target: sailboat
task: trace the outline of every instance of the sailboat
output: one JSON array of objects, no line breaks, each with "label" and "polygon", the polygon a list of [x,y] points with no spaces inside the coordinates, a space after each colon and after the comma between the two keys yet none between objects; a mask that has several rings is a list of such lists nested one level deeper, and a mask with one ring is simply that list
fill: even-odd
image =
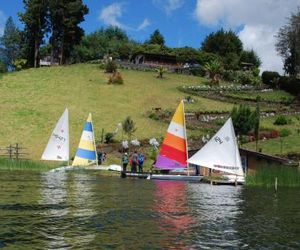
[{"label": "sailboat", "polygon": [[94,132],[91,113],[89,115],[84,127],[79,144],[72,166],[69,165],[69,128],[68,113],[68,109],[66,109],[60,118],[55,127],[51,135],[47,145],[42,155],[41,159],[43,160],[64,161],[68,162],[67,166],[63,166],[55,169],[52,169],[51,172],[65,171],[66,170],[73,169],[74,167],[95,165],[98,166],[98,162],[95,141]]},{"label": "sailboat", "polygon": [[[183,99],[178,106],[174,114],[166,134],[156,161],[155,167],[164,170],[169,170],[176,171],[185,170],[188,168],[187,161],[188,156],[187,145],[186,127],[185,123],[184,104]],[[151,174],[148,179],[178,180],[196,181],[200,181],[202,177],[200,176],[179,175],[167,174]]]},{"label": "sailboat", "polygon": [[93,124],[92,121],[92,117],[91,113],[90,113],[85,124],[81,137],[79,144],[72,166],[83,166],[98,165],[97,153],[96,148],[95,141]]},{"label": "sailboat", "polygon": [[43,153],[41,158],[42,160],[63,161],[69,161],[69,129],[68,114],[68,110],[67,107],[57,123],[50,137],[47,145]]},{"label": "sailboat", "polygon": [[[197,152],[193,156],[187,160],[188,163],[215,170],[228,174],[223,175],[224,179],[224,183],[236,183],[240,184],[244,183],[244,172],[242,166],[237,142],[232,121],[230,117],[216,134]],[[221,184],[222,180],[219,181]]]}]

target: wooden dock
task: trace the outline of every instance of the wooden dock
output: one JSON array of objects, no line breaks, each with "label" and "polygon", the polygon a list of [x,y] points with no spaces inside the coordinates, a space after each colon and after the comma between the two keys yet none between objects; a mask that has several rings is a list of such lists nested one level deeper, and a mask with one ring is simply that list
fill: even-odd
[{"label": "wooden dock", "polygon": [[133,172],[125,171],[127,172],[122,171],[121,174],[121,178],[134,177],[134,178],[147,179],[148,177],[151,173],[149,172]]}]

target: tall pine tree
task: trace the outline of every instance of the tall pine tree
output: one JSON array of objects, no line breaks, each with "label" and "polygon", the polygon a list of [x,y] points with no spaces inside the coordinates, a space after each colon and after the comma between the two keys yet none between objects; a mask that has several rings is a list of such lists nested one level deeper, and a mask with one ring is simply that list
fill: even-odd
[{"label": "tall pine tree", "polygon": [[48,28],[48,21],[47,17],[48,11],[48,1],[52,0],[23,0],[25,12],[23,13],[19,13],[20,19],[23,22],[25,26],[24,32],[25,36],[26,53],[29,66],[38,67],[39,65],[39,51],[40,47],[43,42],[43,39]]},{"label": "tall pine tree", "polygon": [[79,44],[84,34],[83,29],[78,25],[84,20],[84,16],[88,13],[88,7],[84,4],[82,0],[50,0],[49,5],[49,18],[51,25],[51,35],[50,42],[52,46],[52,54],[51,52],[52,61],[55,57],[59,57],[59,63],[63,64],[67,62],[75,45]]},{"label": "tall pine tree", "polygon": [[21,34],[20,30],[16,27],[13,21],[12,17],[9,17],[6,22],[3,35],[0,39],[1,52],[1,56],[3,61],[7,67],[12,68],[13,66],[13,61],[19,57],[21,53]]}]

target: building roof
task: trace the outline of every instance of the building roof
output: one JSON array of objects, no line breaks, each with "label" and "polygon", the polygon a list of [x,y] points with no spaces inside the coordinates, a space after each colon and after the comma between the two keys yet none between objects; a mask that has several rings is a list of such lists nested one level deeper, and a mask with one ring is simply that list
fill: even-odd
[{"label": "building roof", "polygon": [[260,158],[263,159],[279,163],[284,165],[293,166],[298,166],[299,164],[299,163],[289,159],[276,156],[263,153],[250,150],[243,148],[239,148],[240,153],[246,153],[244,154],[255,156]]}]

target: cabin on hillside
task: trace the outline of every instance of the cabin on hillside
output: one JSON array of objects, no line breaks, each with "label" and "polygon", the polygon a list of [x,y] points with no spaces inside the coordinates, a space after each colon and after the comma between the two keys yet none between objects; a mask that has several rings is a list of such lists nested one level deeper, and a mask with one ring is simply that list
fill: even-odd
[{"label": "cabin on hillside", "polygon": [[182,69],[183,67],[177,61],[177,57],[173,55],[166,55],[154,53],[149,53],[143,52],[145,53],[138,53],[132,56],[130,62],[136,65],[139,65],[152,68],[158,68],[156,67],[162,66],[167,69],[171,71],[177,71]]}]

